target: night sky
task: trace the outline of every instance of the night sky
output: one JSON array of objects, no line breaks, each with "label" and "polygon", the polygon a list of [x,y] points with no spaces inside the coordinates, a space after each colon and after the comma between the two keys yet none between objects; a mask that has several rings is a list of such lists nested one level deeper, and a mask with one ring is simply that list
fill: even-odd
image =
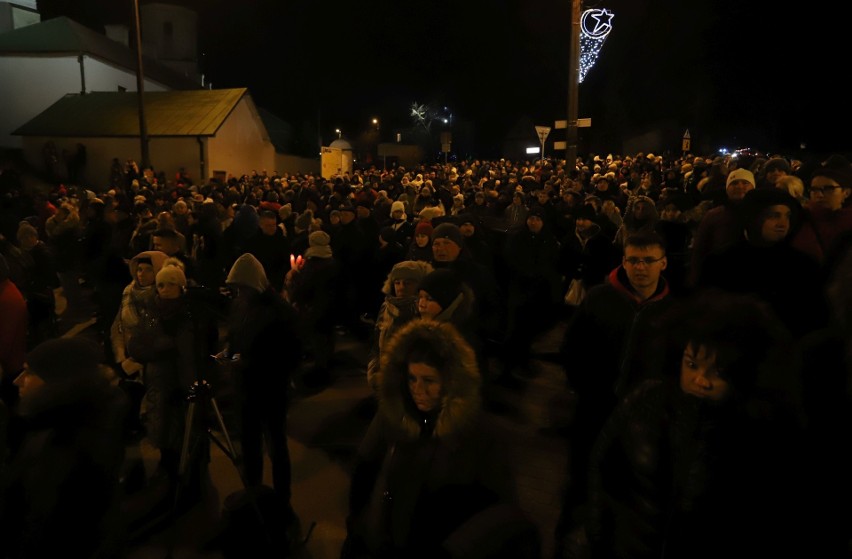
[{"label": "night sky", "polygon": [[[174,0],[199,11],[201,69],[216,88],[248,87],[255,102],[289,122],[300,135],[315,139],[318,126],[326,145],[339,127],[351,138],[370,127],[370,118],[379,117],[384,135],[413,125],[407,110],[413,101],[448,108],[454,117],[454,134],[468,138],[471,155],[498,156],[505,137],[528,134],[535,141],[533,126],[566,117],[571,0],[368,0],[348,3],[307,0]],[[593,128],[581,130],[580,151],[608,152],[630,145],[651,130],[659,130],[654,149],[678,151],[683,130],[690,129],[694,152],[745,146],[797,156],[803,143],[809,153],[852,150],[850,96],[845,85],[851,70],[848,7],[783,8],[779,2],[719,0],[606,0],[582,5],[614,11],[613,28],[594,67],[580,86],[579,117],[592,117]],[[104,23],[129,22],[133,1],[101,0],[38,0],[43,19],[65,14],[99,31]]]}]

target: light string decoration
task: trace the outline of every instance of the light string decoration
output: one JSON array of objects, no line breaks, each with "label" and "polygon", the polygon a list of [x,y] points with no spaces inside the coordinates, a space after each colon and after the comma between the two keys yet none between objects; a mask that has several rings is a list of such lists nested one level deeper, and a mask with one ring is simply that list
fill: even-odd
[{"label": "light string decoration", "polygon": [[579,72],[579,82],[582,83],[587,73],[595,63],[597,59],[604,42],[612,29],[613,12],[603,8],[584,10],[581,16],[580,55]]}]

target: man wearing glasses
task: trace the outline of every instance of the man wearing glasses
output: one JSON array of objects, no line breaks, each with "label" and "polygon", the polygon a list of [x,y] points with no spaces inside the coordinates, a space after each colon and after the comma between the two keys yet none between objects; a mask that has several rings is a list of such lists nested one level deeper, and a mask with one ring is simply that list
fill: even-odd
[{"label": "man wearing glasses", "polygon": [[556,531],[556,541],[560,542],[574,521],[582,520],[583,506],[585,502],[588,459],[595,439],[620,397],[626,394],[632,385],[660,370],[656,363],[661,352],[655,351],[653,342],[657,330],[656,323],[675,301],[662,274],[667,266],[665,243],[661,236],[652,231],[631,235],[624,241],[622,263],[611,271],[606,282],[591,288],[567,327],[561,350],[561,357],[570,389],[576,394],[577,402],[571,430],[568,434],[570,463],[569,485],[564,495],[563,507]]},{"label": "man wearing glasses", "polygon": [[792,240],[793,246],[809,254],[823,266],[827,278],[834,264],[834,260],[852,240],[852,207],[849,202],[852,195],[852,164],[842,156],[834,155],[814,171],[810,177],[808,192],[809,199],[807,205],[804,222]]}]

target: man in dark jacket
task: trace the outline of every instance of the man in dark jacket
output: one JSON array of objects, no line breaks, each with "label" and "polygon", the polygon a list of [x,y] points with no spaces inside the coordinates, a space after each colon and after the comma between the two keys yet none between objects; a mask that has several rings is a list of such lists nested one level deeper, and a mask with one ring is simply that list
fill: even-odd
[{"label": "man in dark jacket", "polygon": [[284,514],[289,524],[296,524],[296,518],[291,506],[291,464],[286,435],[287,427],[288,395],[291,377],[301,360],[301,341],[297,334],[296,313],[278,294],[270,284],[259,261],[249,252],[236,259],[225,281],[234,296],[229,310],[227,348],[217,355],[218,361],[232,363],[236,386],[241,423],[240,433],[244,482],[249,490],[256,490],[262,485],[264,441],[265,437],[271,462],[276,511]]},{"label": "man in dark jacket", "polygon": [[82,557],[117,557],[120,546],[118,519],[119,475],[124,455],[122,423],[127,404],[122,390],[111,386],[100,365],[101,351],[97,344],[79,337],[51,339],[36,346],[27,356],[25,369],[14,381],[20,392],[19,416],[21,429],[11,435],[11,460],[0,481],[0,523],[3,533],[0,555],[5,558],[58,557],[70,553]]},{"label": "man in dark jacket", "polygon": [[592,446],[601,428],[620,397],[635,383],[648,377],[655,369],[652,349],[659,320],[673,303],[663,272],[667,265],[664,242],[655,232],[629,237],[625,242],[622,264],[610,272],[607,282],[591,289],[574,315],[566,330],[561,350],[568,382],[578,396],[571,437],[571,484],[566,493],[561,517],[557,527],[557,536],[571,520],[572,509],[585,501],[586,471]]}]

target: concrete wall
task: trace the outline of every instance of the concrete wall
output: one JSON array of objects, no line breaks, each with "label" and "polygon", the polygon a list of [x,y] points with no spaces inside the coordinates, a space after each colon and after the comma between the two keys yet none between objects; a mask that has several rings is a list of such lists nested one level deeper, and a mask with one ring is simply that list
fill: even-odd
[{"label": "concrete wall", "polygon": [[244,96],[208,144],[209,160],[207,174],[210,178],[215,171],[222,171],[238,176],[249,172],[254,169],[260,172],[265,169],[270,172],[276,169],[275,150],[253,105]]}]

